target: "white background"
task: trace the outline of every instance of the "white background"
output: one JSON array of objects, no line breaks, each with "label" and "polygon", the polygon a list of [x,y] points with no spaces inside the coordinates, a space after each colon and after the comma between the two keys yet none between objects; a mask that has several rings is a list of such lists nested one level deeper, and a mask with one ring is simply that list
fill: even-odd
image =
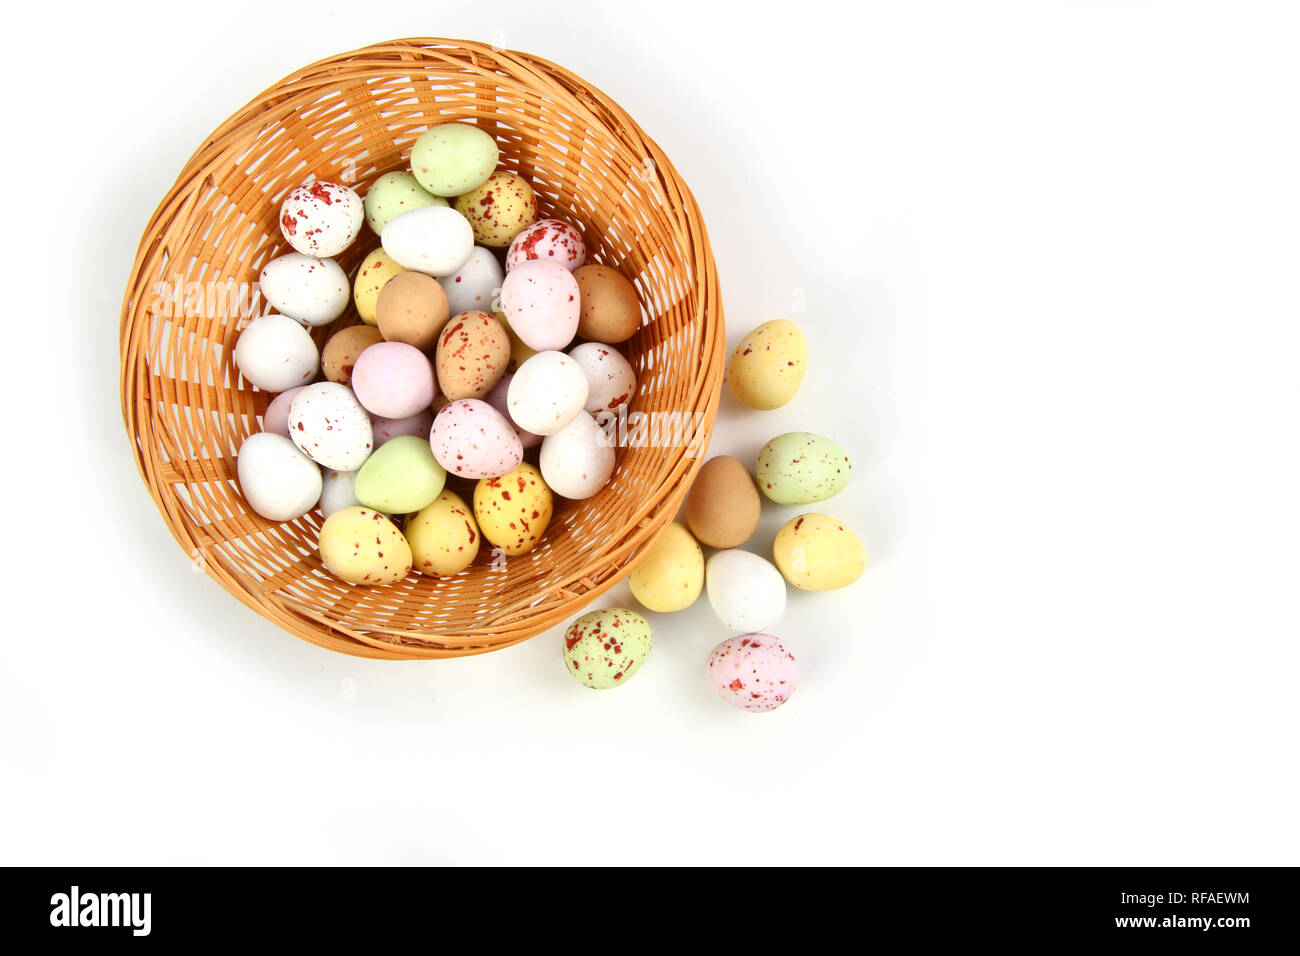
[{"label": "white background", "polygon": [[[964,2],[743,4],[570,4],[440,3],[237,3],[89,9],[56,23],[54,7],[7,36],[6,293],[3,544],[8,614],[0,644],[0,859],[7,863],[808,863],[1297,864],[1296,741],[1300,467],[1296,429],[1300,296],[1300,62],[1294,5],[1237,2]],[[676,616],[654,615],[655,652],[632,683],[613,693],[588,692],[565,675],[556,632],[499,654],[439,663],[371,663],[320,651],[283,633],[190,569],[135,472],[118,409],[118,309],[134,250],[151,211],[202,137],[256,93],[303,64],[335,52],[402,35],[472,36],[562,62],[616,98],[671,155],[703,206],[722,278],[731,342],[770,317],[796,318],[811,341],[811,373],[796,401],[774,413],[745,412],[727,395],[711,451],[751,458],[766,438],[796,428],[835,436],[856,459],[855,483],[823,508],[855,528],[872,553],[868,575],[843,593],[793,595],[781,632],[802,662],[801,688],[783,710],[757,717],[726,707],[702,678],[703,658],[723,635],[704,603]],[[770,508],[750,548],[763,552],[793,509]]]}]

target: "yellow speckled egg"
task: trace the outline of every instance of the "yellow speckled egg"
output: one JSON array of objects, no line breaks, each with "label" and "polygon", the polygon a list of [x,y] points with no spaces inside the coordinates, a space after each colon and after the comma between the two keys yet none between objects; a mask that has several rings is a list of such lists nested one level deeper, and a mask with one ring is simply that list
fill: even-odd
[{"label": "yellow speckled egg", "polygon": [[771,410],[787,404],[794,396],[801,384],[807,368],[807,345],[804,335],[796,324],[787,320],[773,320],[758,327],[746,336],[733,353],[728,364],[727,379],[733,393],[746,406],[760,410]]},{"label": "yellow speckled egg", "polygon": [[508,556],[517,556],[528,552],[541,540],[553,513],[553,497],[539,470],[526,461],[501,477],[480,479],[476,485],[473,498],[474,514],[484,537]]},{"label": "yellow speckled egg", "polygon": [[376,311],[377,302],[380,292],[389,279],[407,270],[390,257],[382,248],[376,248],[362,262],[354,279],[353,292],[354,302],[359,316],[364,323],[372,326],[377,324]]},{"label": "yellow speckled egg", "polygon": [[334,512],[327,518],[321,528],[318,545],[322,563],[327,571],[344,581],[354,584],[389,585],[403,579],[412,568],[412,551],[404,536],[387,517],[371,509],[359,506],[350,506]]},{"label": "yellow speckled egg", "polygon": [[679,523],[670,523],[655,544],[631,572],[630,581],[632,593],[640,603],[650,610],[658,612],[671,612],[684,609],[694,603],[703,589],[705,566],[702,550],[685,526]]},{"label": "yellow speckled egg", "polygon": [[444,490],[434,501],[407,520],[405,532],[412,551],[414,568],[417,572],[441,576],[455,575],[470,565],[478,553],[481,538],[475,518],[466,502],[452,491]]},{"label": "yellow speckled egg", "polygon": [[791,520],[777,534],[774,545],[775,564],[789,583],[803,590],[824,591],[839,589],[853,583],[862,575],[866,561],[865,551],[859,539],[840,521],[826,514],[810,513]]},{"label": "yellow speckled egg", "polygon": [[481,186],[457,198],[453,207],[468,220],[473,230],[476,242],[484,246],[500,248],[508,246],[517,234],[535,221],[537,214],[536,196],[530,184],[516,173],[498,169]]}]

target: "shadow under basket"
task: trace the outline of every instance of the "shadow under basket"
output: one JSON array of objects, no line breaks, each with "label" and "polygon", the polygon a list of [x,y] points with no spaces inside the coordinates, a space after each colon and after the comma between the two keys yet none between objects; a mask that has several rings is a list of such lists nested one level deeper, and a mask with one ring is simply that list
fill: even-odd
[{"label": "shadow under basket", "polygon": [[[331,650],[372,658],[421,659],[481,653],[518,643],[574,616],[626,574],[674,516],[703,458],[717,411],[724,364],[725,335],[716,268],[697,203],[664,154],[617,104],[573,74],[540,58],[466,41],[416,38],[383,43],[321,61],[282,80],[222,124],[195,153],[150,220],[136,255],[121,314],[121,396],[124,419],[144,482],[185,555],[232,594],[294,635]],[[541,544],[527,555],[494,561],[486,546],[470,569],[448,579],[415,574],[390,587],[349,586],[323,570],[317,552],[320,512],[286,523],[269,522],[248,509],[235,482],[235,459],[243,439],[259,430],[270,395],[243,382],[231,359],[236,338],[249,317],[239,291],[253,288],[264,264],[289,250],[276,223],[279,204],[288,191],[310,178],[351,183],[361,194],[381,173],[407,168],[412,143],[430,126],[451,121],[473,122],[496,138],[504,166],[533,184],[542,215],[566,219],[585,233],[589,260],[611,265],[635,282],[645,323],[625,345],[639,382],[630,413],[656,413],[664,428],[648,429],[648,441],[618,448],[614,477],[595,497],[581,501],[561,501]],[[337,259],[350,276],[378,240],[365,226],[361,238]],[[336,324],[311,330],[319,347],[334,331],[358,321],[352,308]],[[679,415],[691,440],[675,440],[672,415]]]}]

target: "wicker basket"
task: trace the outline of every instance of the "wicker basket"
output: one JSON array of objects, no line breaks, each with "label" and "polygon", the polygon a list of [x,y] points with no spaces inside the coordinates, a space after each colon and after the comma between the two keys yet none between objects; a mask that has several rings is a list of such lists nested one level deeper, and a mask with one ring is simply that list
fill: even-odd
[{"label": "wicker basket", "polygon": [[[621,578],[673,517],[702,459],[718,406],[724,362],[724,327],[715,265],[697,203],[664,154],[614,102],[570,72],[537,57],[459,40],[405,38],[323,60],[284,79],[223,123],[195,153],[150,220],[137,253],[123,305],[120,340],[122,409],[142,476],[173,534],[185,552],[236,597],[295,635],[325,648],[372,658],[415,659],[477,654],[522,641],[570,617]],[[486,548],[470,569],[446,580],[414,574],[390,588],[354,587],[323,571],[316,552],[319,512],[282,525],[264,520],[246,508],[234,481],[236,452],[245,437],[257,431],[270,395],[243,383],[230,357],[242,322],[238,283],[253,284],[267,261],[287,251],[276,221],[282,196],[309,177],[354,183],[361,192],[383,172],[404,168],[413,142],[429,125],[453,120],[472,120],[497,138],[503,165],[530,179],[544,213],[575,222],[586,234],[591,259],[615,266],[635,282],[647,322],[626,345],[640,382],[631,410],[698,413],[697,447],[621,447],[612,482],[591,500],[560,503],[543,544],[527,555],[493,563]],[[338,261],[350,275],[377,241],[369,229]],[[357,318],[351,310],[337,324],[312,331],[318,343]]]}]

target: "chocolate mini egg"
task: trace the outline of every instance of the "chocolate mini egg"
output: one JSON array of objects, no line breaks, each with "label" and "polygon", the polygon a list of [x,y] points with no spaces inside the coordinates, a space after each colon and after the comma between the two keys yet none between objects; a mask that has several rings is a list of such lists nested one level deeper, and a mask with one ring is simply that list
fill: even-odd
[{"label": "chocolate mini egg", "polygon": [[362,200],[354,190],[342,184],[314,181],[292,190],[281,205],[279,222],[284,237],[296,251],[308,256],[324,258],[336,256],[348,248],[358,235],[364,220],[364,208]]},{"label": "chocolate mini egg", "polygon": [[366,325],[377,325],[376,310],[378,297],[383,287],[390,279],[406,270],[381,247],[370,252],[362,262],[357,272],[353,287],[353,299],[359,316]]},{"label": "chocolate mini egg", "polygon": [[356,360],[352,373],[352,387],[357,399],[368,412],[386,418],[401,420],[431,407],[436,389],[433,368],[427,357],[418,348],[398,342],[381,342],[367,348]]},{"label": "chocolate mini egg", "polygon": [[848,586],[860,578],[865,567],[866,555],[861,542],[842,522],[828,515],[814,513],[797,516],[780,529],[776,537],[773,549],[776,566],[789,583],[803,590],[816,591],[834,590]]},{"label": "chocolate mini egg", "polygon": [[544,219],[527,226],[512,241],[506,254],[505,265],[507,273],[521,262],[534,259],[548,259],[558,262],[571,272],[584,265],[586,258],[586,247],[581,233],[568,223],[555,219]]},{"label": "chocolate mini egg", "polygon": [[468,311],[481,311],[494,312],[499,310],[499,296],[505,273],[492,251],[481,246],[475,246],[463,265],[453,274],[438,279],[447,298],[450,315],[455,315]]},{"label": "chocolate mini egg", "polygon": [[722,550],[709,557],[705,571],[706,591],[714,612],[726,627],[737,633],[764,629],[776,623],[784,613],[786,601],[786,585],[781,573],[770,563],[759,556],[743,550]]},{"label": "chocolate mini egg", "polygon": [[407,417],[400,419],[392,419],[370,414],[375,448],[377,449],[384,443],[393,438],[406,435],[414,435],[426,440],[432,426],[433,412],[427,408]]},{"label": "chocolate mini egg", "polygon": [[608,266],[600,264],[589,264],[577,269],[573,274],[580,291],[580,308],[577,334],[588,340],[610,343],[620,343],[631,337],[641,326],[641,310],[634,286],[622,273]]},{"label": "chocolate mini egg", "polygon": [[299,386],[280,393],[270,402],[263,416],[263,431],[289,438],[288,415],[293,399],[306,386]]},{"label": "chocolate mini egg", "polygon": [[285,437],[263,431],[252,435],[242,442],[237,455],[236,466],[239,489],[251,509],[270,521],[288,521],[300,517],[315,506],[322,493],[321,468]]},{"label": "chocolate mini egg", "polygon": [[373,436],[369,417],[348,387],[332,382],[319,382],[304,388],[295,398],[289,410],[289,432],[294,444],[315,461],[327,468],[338,471],[353,471],[359,468],[372,452]]},{"label": "chocolate mini egg", "polygon": [[544,351],[525,361],[514,375],[508,392],[507,403],[511,420],[527,431],[544,436],[557,433],[575,419],[583,409],[588,395],[588,382],[582,366],[572,358],[559,351]]},{"label": "chocolate mini egg", "polygon": [[748,541],[760,524],[761,500],[750,470],[738,459],[728,456],[718,456],[705,462],[692,485],[686,504],[686,521],[696,538],[705,545],[721,549],[736,548]]},{"label": "chocolate mini egg", "polygon": [[693,604],[699,596],[704,586],[705,564],[702,549],[683,525],[673,522],[668,525],[654,545],[632,570],[629,580],[633,596],[651,611],[667,613],[681,610]]},{"label": "chocolate mini egg", "polygon": [[334,576],[351,584],[388,585],[401,581],[412,568],[412,554],[409,544],[395,525],[385,515],[361,506],[352,506],[336,511],[326,518],[320,530],[318,545],[322,565]]},{"label": "chocolate mini egg", "polygon": [[580,306],[578,284],[573,275],[561,265],[549,260],[529,260],[519,264],[505,276],[501,293],[502,309],[510,326],[525,344],[538,351],[561,350],[568,346],[578,329]]},{"label": "chocolate mini egg", "polygon": [[234,348],[233,359],[243,378],[258,388],[272,392],[280,392],[311,382],[320,369],[320,358],[315,344],[308,332],[298,321],[282,315],[270,314],[253,320],[239,335]]},{"label": "chocolate mini egg", "polygon": [[498,477],[481,479],[476,485],[473,498],[474,513],[483,536],[507,556],[518,556],[532,550],[541,540],[553,514],[553,496],[536,466],[524,462],[508,473]]},{"label": "chocolate mini egg", "polygon": [[796,690],[798,674],[797,660],[779,639],[767,633],[749,633],[734,637],[717,645],[710,654],[706,666],[706,678],[723,699],[741,709],[756,713],[769,712],[783,705]]},{"label": "chocolate mini egg", "polygon": [[437,125],[420,135],[413,146],[411,156],[412,173],[421,187],[436,196],[453,197],[469,192],[484,183],[496,168],[499,156],[498,147],[491,136],[476,126],[466,123],[450,122]]},{"label": "chocolate mini egg", "polygon": [[433,456],[427,438],[407,435],[393,438],[374,451],[358,471],[355,482],[355,493],[359,504],[390,514],[406,514],[416,512],[430,504],[444,488],[447,473]]},{"label": "chocolate mini egg", "polygon": [[355,485],[356,471],[338,471],[326,468],[323,477],[323,486],[319,502],[319,506],[323,517],[327,518],[336,511],[361,504],[355,496]]},{"label": "chocolate mini egg", "polygon": [[727,380],[735,396],[748,407],[760,410],[771,410],[787,404],[795,395],[804,377],[807,367],[807,342],[798,326],[786,320],[775,320],[761,325],[746,336],[733,353],[727,367]]},{"label": "chocolate mini egg", "polygon": [[437,343],[435,363],[438,382],[443,393],[451,400],[466,398],[484,398],[504,376],[510,355],[509,335],[494,315],[480,311],[471,311],[454,316],[442,331]]},{"label": "chocolate mini egg", "polygon": [[312,327],[325,325],[339,318],[346,309],[350,296],[350,283],[342,268],[331,259],[318,258],[294,252],[274,259],[261,270],[258,286],[266,301],[278,312]]},{"label": "chocolate mini egg", "polygon": [[345,328],[337,332],[327,341],[322,353],[322,364],[324,373],[327,379],[333,382],[350,386],[352,372],[357,360],[366,348],[384,341],[382,334],[376,327],[369,325],[358,325]]},{"label": "chocolate mini egg", "polygon": [[611,608],[591,612],[575,620],[564,635],[563,657],[568,672],[583,685],[596,690],[611,689],[625,684],[642,665],[650,652],[653,641],[650,624],[641,614],[626,608]]},{"label": "chocolate mini egg", "polygon": [[366,221],[375,234],[381,236],[385,225],[394,217],[408,210],[435,205],[448,206],[447,200],[424,190],[412,174],[403,170],[381,174],[365,193],[364,206]]},{"label": "chocolate mini egg", "polygon": [[539,460],[540,468],[547,483],[555,493],[571,499],[584,499],[596,494],[609,480],[615,464],[615,449],[607,434],[587,411],[579,411],[577,415],[565,428],[543,439]]},{"label": "chocolate mini egg", "polygon": [[587,342],[574,348],[567,354],[582,368],[588,383],[588,392],[584,407],[588,412],[617,411],[619,407],[628,405],[635,393],[636,383],[635,373],[627,359],[612,346],[597,342]]},{"label": "chocolate mini egg", "polygon": [[479,186],[459,196],[454,201],[454,208],[466,218],[473,230],[474,239],[478,244],[494,248],[506,248],[516,236],[537,218],[537,204],[535,194],[530,184],[518,174],[504,170],[498,170]]},{"label": "chocolate mini egg", "polygon": [[514,422],[510,415],[508,404],[508,396],[509,388],[514,377],[512,372],[503,377],[483,399],[490,405],[510,421],[519,437],[522,445],[525,450],[535,447],[541,443],[543,436],[527,431]]},{"label": "chocolate mini egg", "polygon": [[429,206],[402,213],[388,222],[381,237],[384,251],[404,268],[437,277],[452,275],[462,268],[474,249],[474,233],[465,217],[451,207]]},{"label": "chocolate mini egg", "polygon": [[430,437],[430,444],[436,459],[448,472],[464,478],[477,479],[504,475],[518,466],[523,459],[523,449],[515,429],[508,420],[484,401],[476,399],[465,399],[450,402],[436,414]]},{"label": "chocolate mini egg", "polygon": [[827,500],[842,491],[851,476],[852,464],[842,447],[830,439],[807,432],[791,432],[776,437],[765,444],[758,455],[754,471],[759,490],[770,500],[782,505],[803,505]]},{"label": "chocolate mini egg", "polygon": [[385,340],[404,343],[429,353],[435,348],[439,335],[451,314],[445,293],[436,279],[422,273],[408,271],[393,277],[382,287],[376,302],[376,323]]},{"label": "chocolate mini egg", "polygon": [[473,562],[479,551],[481,536],[473,514],[464,500],[450,490],[444,489],[434,501],[409,518],[406,523],[405,534],[412,551],[414,570],[420,573],[441,576],[452,576],[464,570]]}]

